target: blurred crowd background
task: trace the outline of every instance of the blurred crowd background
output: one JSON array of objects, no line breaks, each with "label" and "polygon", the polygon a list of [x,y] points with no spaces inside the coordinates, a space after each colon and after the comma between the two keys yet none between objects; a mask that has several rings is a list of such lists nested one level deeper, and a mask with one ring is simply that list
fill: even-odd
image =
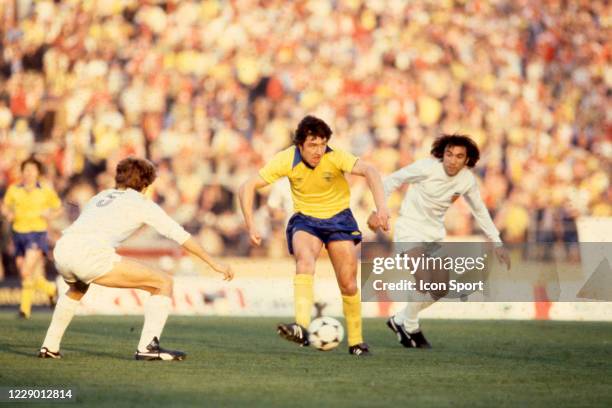
[{"label": "blurred crowd background", "polygon": [[[114,186],[113,171],[118,160],[129,155],[147,156],[159,167],[152,197],[217,255],[251,255],[236,199],[237,187],[276,152],[290,145],[292,131],[305,114],[314,114],[329,122],[334,132],[330,145],[348,150],[375,164],[384,175],[428,155],[432,140],[442,133],[469,133],[481,147],[483,157],[475,170],[481,181],[483,197],[506,241],[575,241],[577,216],[612,216],[612,187],[610,183],[612,147],[610,96],[612,85],[610,10],[605,0],[506,0],[441,1],[363,0],[246,0],[166,1],[106,0],[62,1],[6,0],[0,3],[1,28],[0,69],[0,197],[9,184],[19,179],[19,163],[33,153],[47,165],[46,181],[54,186],[64,202],[65,216],[54,224],[53,239],[61,228],[75,219],[84,203],[98,190]],[[284,224],[290,202],[286,183],[259,196],[258,222],[267,241],[260,255],[285,257]],[[466,204],[460,200],[448,211],[447,224],[451,236],[479,234]],[[353,209],[362,229],[374,203],[363,180],[352,179]],[[152,247],[153,233],[148,232],[133,242]],[[9,252],[8,227],[3,222],[2,251]],[[402,196],[402,190],[390,198],[390,207],[396,212]]]}]

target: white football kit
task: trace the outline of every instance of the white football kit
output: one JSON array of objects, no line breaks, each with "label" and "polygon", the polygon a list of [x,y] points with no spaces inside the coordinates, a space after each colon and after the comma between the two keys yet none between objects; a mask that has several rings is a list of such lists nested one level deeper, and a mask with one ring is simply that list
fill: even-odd
[{"label": "white football kit", "polygon": [[400,186],[407,183],[412,184],[403,200],[394,230],[394,242],[433,242],[443,240],[446,234],[444,226],[444,217],[446,212],[456,199],[462,196],[466,199],[478,224],[488,239],[497,243],[501,243],[499,232],[492,221],[488,211],[481,198],[476,178],[470,170],[464,168],[454,176],[447,175],[440,160],[433,158],[427,158],[415,162],[385,177],[383,181],[385,193],[387,197]]},{"label": "white football kit", "polygon": [[[398,218],[395,224],[394,235],[396,251],[403,252],[424,242],[435,242],[443,240],[446,234],[444,226],[444,217],[449,207],[461,196],[465,198],[477,223],[489,240],[501,245],[499,234],[481,198],[476,178],[469,169],[464,168],[454,176],[447,176],[441,161],[434,157],[420,160],[393,173],[385,178],[383,182],[386,196],[403,184],[412,184],[403,200]],[[436,301],[427,294],[413,291],[409,293],[406,306],[392,317],[395,324],[403,326],[409,333],[419,332],[419,313]]]},{"label": "white football kit", "polygon": [[158,232],[182,245],[191,236],[184,228],[166,214],[162,208],[139,192],[129,188],[125,190],[109,189],[100,192],[89,201],[76,221],[64,231],[54,250],[55,261],[59,272],[67,282],[81,281],[88,284],[111,270],[116,262],[120,261],[121,257],[114,251],[117,246],[145,224],[151,226]]}]

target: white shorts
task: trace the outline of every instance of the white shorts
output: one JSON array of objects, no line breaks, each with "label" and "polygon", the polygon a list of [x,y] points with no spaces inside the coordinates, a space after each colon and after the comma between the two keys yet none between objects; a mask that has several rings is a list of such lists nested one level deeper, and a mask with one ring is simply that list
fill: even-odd
[{"label": "white shorts", "polygon": [[434,236],[427,236],[424,234],[418,234],[418,228],[409,228],[399,222],[395,223],[394,238],[394,253],[397,254],[407,253],[414,249],[418,248],[425,251],[431,257],[440,247],[436,245],[425,245],[428,244],[434,244],[442,241],[444,237]]},{"label": "white shorts", "polygon": [[115,263],[119,262],[121,258],[111,246],[103,246],[93,240],[89,237],[76,234],[66,234],[57,241],[54,251],[55,264],[59,272],[67,283],[72,283],[79,281],[89,284],[93,281],[105,274],[111,271]]},{"label": "white shorts", "polygon": [[412,221],[406,221],[406,218],[399,217],[394,224],[394,229],[393,238],[394,242],[415,243],[434,242],[438,242],[443,240],[445,236],[445,229],[440,230],[425,224],[421,225]]}]

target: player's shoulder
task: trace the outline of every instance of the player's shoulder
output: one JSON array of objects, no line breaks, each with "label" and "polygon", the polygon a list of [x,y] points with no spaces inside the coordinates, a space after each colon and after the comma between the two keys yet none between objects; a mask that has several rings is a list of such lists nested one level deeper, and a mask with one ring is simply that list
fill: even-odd
[{"label": "player's shoulder", "polygon": [[353,154],[346,150],[331,146],[327,146],[327,149],[325,154],[329,157],[334,159],[338,158],[342,158],[348,156],[354,156]]},{"label": "player's shoulder", "polygon": [[40,182],[39,185],[39,187],[43,192],[48,193],[55,194],[55,190],[52,184],[47,182]]},{"label": "player's shoulder", "polygon": [[269,162],[274,162],[280,164],[287,164],[292,162],[298,150],[296,146],[293,145],[289,147],[276,153]]},{"label": "player's shoulder", "polygon": [[352,167],[358,159],[358,157],[349,152],[349,151],[330,146],[328,146],[326,152],[324,156],[328,161],[328,162],[340,168],[348,167]]},{"label": "player's shoulder", "polygon": [[442,163],[438,159],[431,157],[419,159],[405,167],[411,167],[419,170],[425,174],[430,174],[436,169],[442,169]]},{"label": "player's shoulder", "polygon": [[438,159],[433,157],[427,157],[415,161],[413,164],[418,166],[425,167],[423,168],[429,167],[442,166],[442,162]]},{"label": "player's shoulder", "polygon": [[7,187],[6,192],[7,196],[9,193],[12,194],[14,193],[23,187],[18,183],[12,183]]},{"label": "player's shoulder", "polygon": [[459,174],[462,178],[464,180],[470,182],[476,182],[477,178],[472,169],[467,167],[463,168]]},{"label": "player's shoulder", "polygon": [[146,203],[150,201],[147,197],[143,194],[142,193],[130,188],[128,188],[124,190],[114,190],[114,191],[119,193],[125,198],[131,201],[135,201],[141,203]]},{"label": "player's shoulder", "polygon": [[476,184],[477,184],[477,179],[474,173],[470,168],[466,167],[464,167],[457,176],[457,181],[463,185],[467,190]]}]

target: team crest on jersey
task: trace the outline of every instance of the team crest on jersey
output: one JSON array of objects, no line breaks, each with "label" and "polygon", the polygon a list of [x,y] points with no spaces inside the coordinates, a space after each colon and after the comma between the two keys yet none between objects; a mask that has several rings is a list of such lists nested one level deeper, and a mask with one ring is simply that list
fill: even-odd
[{"label": "team crest on jersey", "polygon": [[333,178],[333,174],[330,172],[325,172],[323,173],[323,177],[327,182],[331,182],[332,178]]},{"label": "team crest on jersey", "polygon": [[454,193],[452,197],[451,198],[451,202],[453,203],[462,195],[459,193]]}]

